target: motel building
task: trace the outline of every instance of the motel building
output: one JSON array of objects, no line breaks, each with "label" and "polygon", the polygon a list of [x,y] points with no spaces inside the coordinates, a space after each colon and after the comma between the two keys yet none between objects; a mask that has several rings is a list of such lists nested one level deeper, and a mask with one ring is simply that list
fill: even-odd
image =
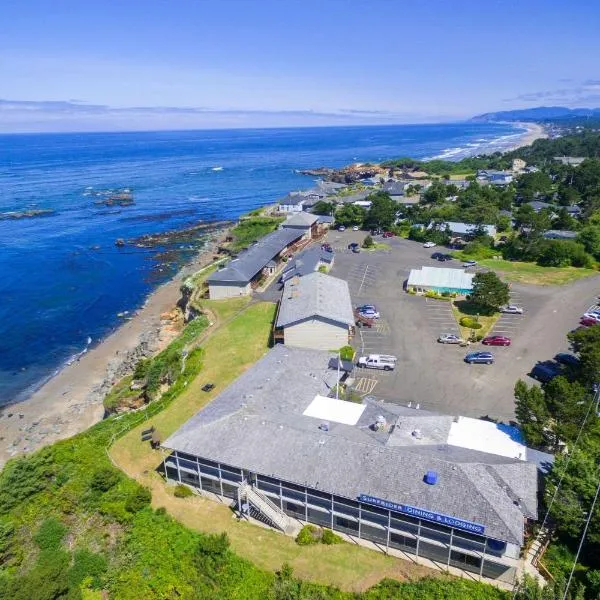
[{"label": "motel building", "polygon": [[512,584],[521,573],[520,551],[524,544],[527,523],[537,518],[538,481],[553,457],[530,449],[520,443],[516,429],[481,420],[433,413],[368,398],[361,404],[336,399],[333,391],[343,372],[331,367],[331,352],[277,345],[162,444],[168,453],[163,470],[169,482],[186,484],[202,493],[215,494],[241,511],[291,535],[303,521],[340,532],[364,545],[399,556],[414,555],[435,561],[441,568],[455,567],[481,577]]}]

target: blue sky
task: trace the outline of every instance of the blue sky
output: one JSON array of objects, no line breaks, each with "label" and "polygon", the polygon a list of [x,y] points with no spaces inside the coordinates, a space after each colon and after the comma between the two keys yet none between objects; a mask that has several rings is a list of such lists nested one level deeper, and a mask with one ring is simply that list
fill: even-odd
[{"label": "blue sky", "polygon": [[541,105],[600,106],[600,3],[594,1],[520,0],[4,0],[0,5],[0,131],[135,129],[419,122],[458,120],[480,112]]}]

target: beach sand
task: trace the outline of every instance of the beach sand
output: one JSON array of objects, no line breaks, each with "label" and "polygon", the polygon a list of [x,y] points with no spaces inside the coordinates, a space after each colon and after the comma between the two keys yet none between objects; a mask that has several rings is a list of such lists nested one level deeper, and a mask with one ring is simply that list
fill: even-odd
[{"label": "beach sand", "polygon": [[130,319],[95,347],[67,366],[24,401],[0,408],[0,469],[11,456],[34,451],[45,445],[70,437],[85,430],[102,419],[104,415],[103,398],[112,385],[126,373],[126,366],[145,355],[153,354],[164,348],[177,334],[172,321],[164,316],[174,309],[180,297],[180,286],[184,278],[212,262],[217,247],[224,235],[224,231],[214,232],[200,253],[172,279],[155,290],[140,309],[131,315]]},{"label": "beach sand", "polygon": [[547,138],[548,135],[545,129],[542,125],[535,123],[528,123],[523,122],[519,123],[515,123],[515,125],[521,126],[527,129],[528,131],[522,135],[518,142],[513,146],[506,150],[507,151],[514,150],[521,147],[531,145],[535,140],[540,139]]}]

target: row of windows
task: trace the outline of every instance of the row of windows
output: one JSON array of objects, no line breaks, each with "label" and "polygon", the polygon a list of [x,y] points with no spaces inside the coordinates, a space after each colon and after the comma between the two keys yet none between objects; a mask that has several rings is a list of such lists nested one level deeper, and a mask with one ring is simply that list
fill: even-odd
[{"label": "row of windows", "polygon": [[[450,532],[422,525],[420,531],[421,540],[417,543],[418,526],[403,520],[390,518],[391,527],[388,540],[387,519],[382,519],[382,515],[363,509],[360,530],[358,520],[350,516],[333,514],[333,522],[331,512],[326,512],[315,507],[307,506],[288,500],[283,500],[283,509],[288,515],[355,536],[379,544],[409,552],[443,563],[476,573],[480,572],[482,558],[458,551],[455,546],[482,551],[485,544],[456,535],[451,536],[453,549],[450,548]],[[179,474],[183,483],[211,492],[231,498],[237,498],[237,486],[206,477],[198,477],[197,473],[193,473],[180,469]],[[497,578],[505,575],[509,567],[486,560],[483,566],[483,576]],[[167,478],[174,480],[179,480],[176,469],[166,464]],[[426,540],[435,540],[443,543],[443,546],[430,543]],[[349,508],[334,501],[334,507]],[[374,518],[371,524],[364,521]],[[403,533],[393,530],[400,529]]]},{"label": "row of windows", "polygon": [[[361,504],[359,502],[343,498],[262,475],[256,475],[255,482],[259,490],[278,497],[282,496],[283,502],[292,501],[307,503],[311,507],[317,507],[343,515],[347,518],[359,519],[359,514],[363,520],[386,527],[390,524],[391,528],[415,535],[419,533],[419,520],[409,516],[391,512],[391,518],[388,510],[373,506]],[[465,532],[455,530],[453,536],[453,545],[472,550],[481,551],[485,548],[487,552],[501,555],[505,548],[504,544],[494,546],[492,541],[486,546],[485,538]],[[219,478],[219,464],[179,452],[178,456],[179,464],[183,467],[198,469],[196,459],[200,465],[201,473]],[[422,530],[421,535],[446,544],[450,543],[450,531],[446,526],[422,520],[421,525]],[[221,465],[220,475],[222,479],[233,482],[243,481],[242,469]],[[302,506],[297,512],[304,513],[306,509]],[[331,518],[325,515],[322,520]]]}]

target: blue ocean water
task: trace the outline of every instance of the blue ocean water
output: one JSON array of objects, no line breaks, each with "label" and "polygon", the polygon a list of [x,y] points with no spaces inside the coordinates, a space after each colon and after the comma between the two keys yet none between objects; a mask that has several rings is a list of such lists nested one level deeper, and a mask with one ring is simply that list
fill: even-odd
[{"label": "blue ocean water", "polygon": [[[0,213],[36,208],[56,211],[50,216],[13,220],[0,220],[0,405],[22,399],[85,347],[90,337],[94,345],[120,324],[117,313],[138,308],[162,277],[147,278],[154,266],[147,251],[116,248],[114,240],[185,227],[202,220],[231,219],[259,206],[271,203],[289,191],[314,186],[313,179],[295,174],[294,169],[327,166],[338,167],[355,161],[378,161],[401,156],[458,158],[465,155],[502,149],[514,143],[523,130],[508,124],[460,124],[173,132],[0,135]],[[112,209],[95,205],[91,190],[132,188],[136,205]]]}]

